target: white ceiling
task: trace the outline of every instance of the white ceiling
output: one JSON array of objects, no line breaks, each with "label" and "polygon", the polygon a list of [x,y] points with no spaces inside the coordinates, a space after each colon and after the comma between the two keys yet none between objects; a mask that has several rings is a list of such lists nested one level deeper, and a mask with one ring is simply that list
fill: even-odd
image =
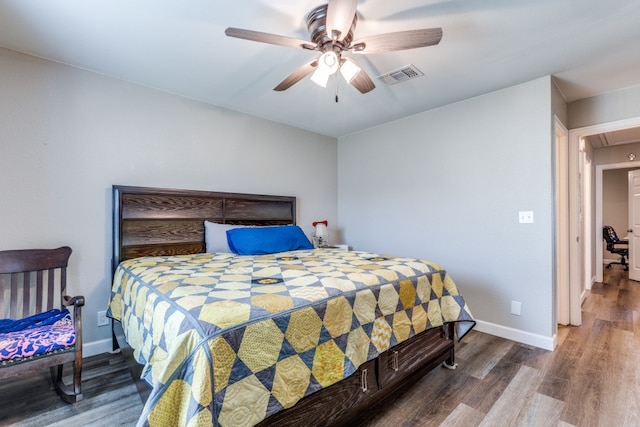
[{"label": "white ceiling", "polygon": [[[67,64],[223,107],[335,137],[550,74],[555,76],[567,102],[640,84],[640,0],[404,0],[398,3],[385,0],[359,0],[355,38],[400,30],[441,27],[444,34],[440,45],[392,53],[350,56],[374,78],[377,88],[364,96],[348,85],[339,85],[339,103],[335,102],[335,86],[321,89],[306,78],[283,93],[271,89],[297,68],[314,58],[318,53],[225,37],[224,30],[230,26],[307,39],[305,15],[323,0],[252,0],[236,1],[190,0],[0,0],[0,46]],[[422,77],[388,87],[374,77],[411,63],[426,74]]]}]

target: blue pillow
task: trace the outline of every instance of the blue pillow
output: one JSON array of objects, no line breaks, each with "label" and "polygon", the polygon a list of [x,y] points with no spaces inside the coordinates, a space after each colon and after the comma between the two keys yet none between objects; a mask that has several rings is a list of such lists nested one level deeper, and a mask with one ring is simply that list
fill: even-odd
[{"label": "blue pillow", "polygon": [[241,255],[253,255],[268,254],[303,249],[313,249],[313,246],[308,239],[299,226],[287,225],[289,226],[273,226],[250,228],[237,228],[226,231],[229,248],[233,253]]}]

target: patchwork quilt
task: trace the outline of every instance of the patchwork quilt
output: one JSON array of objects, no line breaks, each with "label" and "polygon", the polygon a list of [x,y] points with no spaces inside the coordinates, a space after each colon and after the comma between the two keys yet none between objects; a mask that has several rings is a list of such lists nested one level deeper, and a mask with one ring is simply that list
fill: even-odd
[{"label": "patchwork quilt", "polygon": [[137,361],[144,365],[143,377],[153,388],[139,421],[139,425],[191,425],[250,426],[281,410],[292,406],[303,397],[338,382],[354,373],[360,365],[399,343],[427,329],[457,321],[457,334],[460,339],[475,325],[472,315],[447,272],[436,264],[422,260],[335,249],[314,249],[256,256],[240,256],[222,253],[140,258],[125,261],[116,269],[108,315],[121,322]]}]

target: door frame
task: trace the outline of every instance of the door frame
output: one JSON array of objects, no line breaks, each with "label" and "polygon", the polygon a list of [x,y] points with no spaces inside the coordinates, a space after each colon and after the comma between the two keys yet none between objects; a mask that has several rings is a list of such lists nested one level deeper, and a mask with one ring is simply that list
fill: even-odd
[{"label": "door frame", "polygon": [[[583,234],[581,217],[584,211],[591,215],[592,205],[586,205],[580,191],[584,184],[584,178],[580,173],[581,165],[580,146],[586,136],[635,127],[640,127],[640,116],[631,118],[573,129],[569,131],[569,160],[568,164],[569,186],[569,213],[570,217],[569,236],[569,250],[570,254],[569,265],[569,286],[570,324],[578,326],[582,324],[581,313],[581,306],[586,294],[583,280],[585,264],[587,266],[586,255],[591,257],[598,245],[591,242],[586,246]],[[586,224],[588,230],[594,230],[595,224]],[[592,272],[590,276],[596,277]]]},{"label": "door frame", "polygon": [[567,168],[568,162],[568,130],[556,115],[554,116],[555,156],[555,204],[556,208],[555,235],[555,257],[556,261],[555,272],[556,294],[556,323],[567,326],[570,322],[569,269],[569,247],[568,243],[569,221],[568,196],[569,192]]}]

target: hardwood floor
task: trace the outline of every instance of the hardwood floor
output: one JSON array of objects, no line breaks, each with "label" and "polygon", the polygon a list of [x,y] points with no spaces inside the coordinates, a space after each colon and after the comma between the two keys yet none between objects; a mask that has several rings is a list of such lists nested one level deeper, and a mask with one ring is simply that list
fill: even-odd
[{"label": "hardwood floor", "polygon": [[[20,377],[9,378],[0,384],[0,426],[28,426],[33,427],[56,426],[76,427],[83,426],[101,427],[114,426],[135,426],[143,406],[122,354],[104,354],[83,359],[83,400],[73,405],[63,402],[54,390],[48,369]],[[68,384],[71,380],[70,376],[64,380]],[[65,371],[71,374],[71,369],[65,367]]]},{"label": "hardwood floor", "polygon": [[476,332],[466,337],[457,349],[458,370],[438,369],[433,371],[367,423],[366,427],[399,426],[601,426],[640,426],[640,283],[628,280],[628,274],[619,266],[605,270],[604,282],[595,284],[583,305],[583,325],[579,327],[559,327],[558,348],[551,352]]},{"label": "hardwood floor", "polygon": [[[422,379],[413,387],[386,404],[380,413],[363,423],[362,427],[413,426],[557,426],[561,427],[576,426],[640,426],[640,283],[628,280],[628,274],[618,266],[606,271],[603,283],[595,284],[583,305],[583,325],[579,327],[560,327],[557,350],[551,352],[473,331],[457,347],[458,370],[453,371],[438,367]],[[74,405],[64,404],[53,391],[47,371],[5,381],[0,386],[0,425],[31,426],[59,425],[72,426],[134,426],[143,406],[121,354],[104,354],[84,360],[83,390],[85,399]]]}]

